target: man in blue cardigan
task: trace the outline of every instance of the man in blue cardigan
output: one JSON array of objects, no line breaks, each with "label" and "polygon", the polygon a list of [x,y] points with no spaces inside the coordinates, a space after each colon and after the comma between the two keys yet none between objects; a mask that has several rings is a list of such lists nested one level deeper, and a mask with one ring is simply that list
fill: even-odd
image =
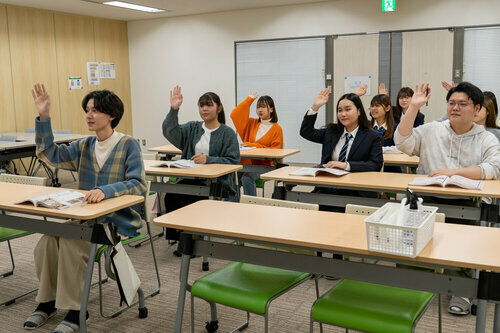
[{"label": "man in blue cardigan", "polygon": [[[32,92],[36,108],[39,114],[35,122],[37,153],[38,158],[58,168],[79,172],[79,189],[89,191],[83,201],[92,204],[110,198],[126,194],[143,195],[146,189],[145,174],[139,145],[136,140],[114,130],[124,113],[123,103],[115,94],[107,90],[90,92],[83,100],[82,104],[88,129],[97,134],[72,143],[68,146],[55,144],[50,121],[50,99],[44,85],[36,84]],[[56,328],[54,332],[70,333],[79,331],[79,318],[81,298],[90,248],[90,243],[86,242],[43,235],[34,250],[36,271],[40,282],[37,297],[39,304],[36,309],[26,320],[23,326],[27,329],[34,329],[40,327],[59,309],[69,310],[65,318]],[[118,234],[129,237],[137,236],[137,229],[141,227],[140,204],[114,212],[103,222],[115,224]]]}]

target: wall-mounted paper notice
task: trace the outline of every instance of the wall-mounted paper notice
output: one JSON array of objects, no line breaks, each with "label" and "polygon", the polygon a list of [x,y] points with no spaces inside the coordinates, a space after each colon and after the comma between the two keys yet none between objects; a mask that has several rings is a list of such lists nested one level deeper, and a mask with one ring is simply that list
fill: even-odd
[{"label": "wall-mounted paper notice", "polygon": [[355,90],[359,87],[366,84],[368,87],[367,86],[367,91],[365,95],[370,95],[371,93],[371,76],[352,76],[350,77],[345,77],[345,89],[344,93],[354,93]]},{"label": "wall-mounted paper notice", "polygon": [[68,77],[69,89],[72,90],[79,89],[83,89],[83,82],[82,77]]},{"label": "wall-mounted paper notice", "polygon": [[99,68],[99,63],[97,62],[87,62],[87,70],[89,85],[100,85]]},{"label": "wall-mounted paper notice", "polygon": [[102,79],[114,79],[116,78],[115,67],[115,63],[101,62],[99,63],[100,77]]}]

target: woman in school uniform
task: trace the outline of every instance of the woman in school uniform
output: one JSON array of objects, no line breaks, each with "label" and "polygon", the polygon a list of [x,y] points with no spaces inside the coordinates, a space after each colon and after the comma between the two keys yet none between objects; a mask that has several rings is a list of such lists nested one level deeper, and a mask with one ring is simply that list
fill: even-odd
[{"label": "woman in school uniform", "polygon": [[[410,104],[412,96],[413,96],[414,92],[410,87],[404,87],[399,90],[397,97],[397,103],[393,110],[395,122],[400,123],[401,119],[406,112]],[[425,118],[424,114],[419,111],[418,112],[413,125],[414,128],[424,124],[424,118]]]},{"label": "woman in school uniform", "polygon": [[[259,118],[252,118],[249,116],[250,112],[250,107],[257,97],[257,93],[252,93],[232,111],[231,116],[237,132],[242,140],[241,147],[272,148],[279,149],[283,148],[283,134],[281,126],[277,123],[278,117],[273,99],[269,96],[263,96],[258,99],[256,111]],[[249,195],[256,196],[256,186],[255,182],[260,178],[260,173],[252,172],[240,173],[240,184],[243,186],[244,194]],[[263,160],[241,159],[240,164],[247,164],[273,166],[272,160]]]},{"label": "woman in school uniform", "polygon": [[[202,121],[191,121],[184,124],[179,124],[178,117],[180,107],[183,101],[181,87],[177,86],[170,93],[170,110],[163,122],[163,134],[168,141],[182,151],[181,159],[191,159],[198,164],[238,164],[240,157],[239,146],[235,132],[225,124],[225,118],[223,106],[218,95],[212,92],[205,93],[198,100],[199,113]],[[206,198],[202,196],[167,193],[165,197],[166,213]],[[217,196],[226,197],[231,201],[236,201],[236,186],[233,180],[233,175],[218,177],[218,181],[222,186],[221,192]],[[184,179],[179,182],[187,184],[198,185],[204,181]],[[175,238],[175,234],[167,233],[167,239]]]},{"label": "woman in school uniform", "polygon": [[[372,128],[367,118],[361,99],[355,94],[345,94],[339,100],[336,108],[338,123],[333,123],[319,129],[314,127],[318,111],[328,100],[331,88],[326,88],[319,93],[314,100],[313,104],[304,117],[300,131],[300,135],[310,141],[322,144],[321,165],[326,168],[337,168],[351,172],[380,171],[383,164],[382,141],[380,134]],[[315,192],[371,197],[376,197],[376,193],[370,192],[324,188],[316,188]],[[328,208],[320,206],[320,210]]]}]

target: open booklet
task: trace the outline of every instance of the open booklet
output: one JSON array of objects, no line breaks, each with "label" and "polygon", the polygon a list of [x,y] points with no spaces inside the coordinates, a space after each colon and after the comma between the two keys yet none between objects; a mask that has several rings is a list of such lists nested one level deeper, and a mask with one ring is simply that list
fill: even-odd
[{"label": "open booklet", "polygon": [[251,150],[256,149],[256,147],[244,146],[240,146],[240,151],[247,151]]},{"label": "open booklet", "polygon": [[302,168],[292,173],[289,175],[306,176],[316,176],[320,175],[329,174],[339,176],[341,176],[349,173],[350,172],[344,170],[333,168]]},{"label": "open booklet", "polygon": [[484,181],[471,179],[457,175],[454,175],[450,177],[442,175],[443,176],[427,177],[418,177],[409,183],[409,185],[422,186],[434,185],[438,185],[444,187],[452,185],[467,189],[471,189],[482,190],[484,185]]},{"label": "open booklet", "polygon": [[170,161],[165,161],[158,165],[155,165],[155,167],[168,167],[175,168],[188,169],[197,167],[203,164],[196,164],[193,160],[181,159],[180,160]]},{"label": "open booklet", "polygon": [[15,204],[32,203],[36,207],[43,207],[55,209],[64,209],[75,205],[82,204],[85,195],[77,191],[62,191],[46,195],[33,198],[18,202]]}]

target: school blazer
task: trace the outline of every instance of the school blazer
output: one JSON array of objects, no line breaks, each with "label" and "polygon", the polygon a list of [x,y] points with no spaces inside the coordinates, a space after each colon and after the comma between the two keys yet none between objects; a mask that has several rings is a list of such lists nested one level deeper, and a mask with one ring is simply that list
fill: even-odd
[{"label": "school blazer", "polygon": [[[379,171],[382,167],[383,163],[382,140],[380,134],[376,131],[372,129],[363,129],[359,128],[356,137],[355,137],[346,160],[350,165],[350,172]],[[322,152],[321,163],[324,164],[332,160],[332,153],[341,136],[344,131],[338,131],[331,127],[327,127],[319,129],[313,128],[318,114],[310,115],[305,114],[300,131],[300,135],[304,138],[310,141],[322,144]]]}]

